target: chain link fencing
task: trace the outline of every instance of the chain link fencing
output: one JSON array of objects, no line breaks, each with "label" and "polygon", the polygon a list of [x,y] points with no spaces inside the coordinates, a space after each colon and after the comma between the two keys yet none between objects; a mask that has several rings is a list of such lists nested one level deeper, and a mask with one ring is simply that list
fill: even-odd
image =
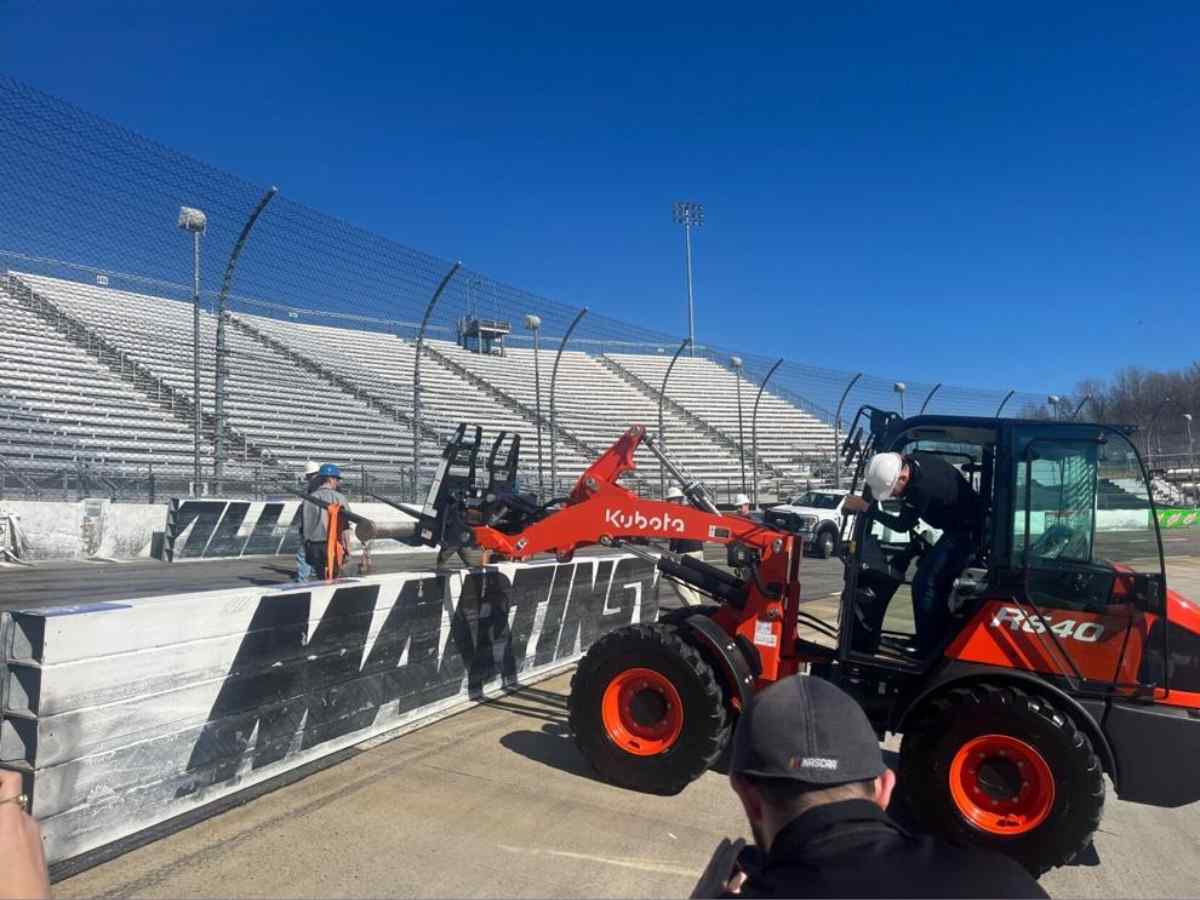
[{"label": "chain link fencing", "polygon": [[[680,341],[661,329],[570,307],[360,228],[197,160],[11,79],[0,77],[0,406],[0,496],[93,496],[153,502],[175,494],[274,497],[306,460],[336,460],[369,491],[412,502],[423,495],[447,437],[471,414],[522,432],[523,481],[545,496],[565,494],[584,463],[618,436],[589,430],[585,365],[605,365],[634,356],[670,358]],[[1046,399],[1005,386],[983,390],[822,368],[706,343],[685,354],[711,364],[705,375],[727,410],[718,426],[684,397],[690,375],[676,373],[661,399],[658,386],[617,370],[647,411],[660,401],[669,407],[668,449],[683,445],[682,432],[700,448],[718,448],[728,464],[705,477],[723,503],[747,487],[743,467],[756,468],[758,494],[778,495],[830,480],[834,442],[863,403],[899,411],[989,416],[1044,409]],[[751,408],[766,379],[766,393],[811,416],[818,436],[788,459],[761,456],[777,414],[751,422]],[[525,394],[460,355],[468,349],[534,363]],[[176,226],[181,206],[202,211],[198,303],[193,305],[193,235]],[[642,468],[630,484],[651,494],[661,488],[658,468]],[[563,346],[572,356],[555,386],[548,371]],[[546,442],[541,462],[532,471],[535,434]],[[737,427],[728,405],[737,390]]]}]

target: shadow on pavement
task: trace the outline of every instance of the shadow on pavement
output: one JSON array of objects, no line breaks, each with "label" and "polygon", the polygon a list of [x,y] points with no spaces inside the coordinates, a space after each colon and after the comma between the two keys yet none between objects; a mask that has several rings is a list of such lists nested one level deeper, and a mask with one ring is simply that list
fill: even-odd
[{"label": "shadow on pavement", "polygon": [[500,744],[510,751],[533,761],[565,773],[603,783],[572,741],[564,723],[548,723],[539,731],[519,730],[503,735],[500,739]]}]

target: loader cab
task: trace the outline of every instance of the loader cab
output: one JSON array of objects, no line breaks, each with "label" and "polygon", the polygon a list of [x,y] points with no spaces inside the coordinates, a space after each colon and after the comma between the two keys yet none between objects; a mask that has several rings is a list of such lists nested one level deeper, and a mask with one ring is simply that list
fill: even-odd
[{"label": "loader cab", "polygon": [[[910,532],[897,532],[873,518],[861,515],[846,523],[843,541],[846,572],[842,614],[841,655],[845,658],[861,658],[891,663],[901,669],[919,670],[921,661],[913,648],[916,635],[912,598],[912,579],[920,559],[941,537],[940,531],[921,519]],[[981,591],[990,578],[995,558],[996,461],[1003,441],[997,420],[925,416],[907,420],[876,416],[859,457],[852,492],[863,493],[862,472],[871,454],[888,450],[907,454],[918,451],[942,457],[960,472],[980,498],[979,519],[973,524],[976,540],[954,599],[956,616],[968,607],[972,591]],[[883,510],[897,513],[900,501],[884,501]]]},{"label": "loader cab", "polygon": [[920,559],[939,535],[924,523],[903,536],[864,516],[856,516],[846,547],[838,657],[850,669],[861,666],[892,673],[876,692],[883,704],[894,689],[902,692],[906,674],[915,680],[952,661],[1038,671],[1078,693],[1144,692],[1162,680],[1162,640],[1149,638],[1146,614],[1165,611],[1166,587],[1160,540],[1144,467],[1129,437],[1133,429],[1077,423],[935,416],[876,418],[871,432],[863,441],[854,490],[861,493],[862,464],[871,453],[887,450],[940,453],[966,476],[981,499],[977,546],[946,601],[952,621],[940,651],[922,659],[915,651],[911,578]]}]

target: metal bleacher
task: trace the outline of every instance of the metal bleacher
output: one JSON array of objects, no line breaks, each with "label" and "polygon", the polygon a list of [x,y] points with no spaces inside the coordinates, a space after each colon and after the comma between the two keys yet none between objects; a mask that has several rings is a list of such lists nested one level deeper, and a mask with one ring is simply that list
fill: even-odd
[{"label": "metal bleacher", "polygon": [[[150,460],[162,473],[192,471],[193,441],[191,430],[34,312],[19,303],[9,291],[0,286],[0,452],[13,467],[51,472],[88,464],[119,474],[140,472]],[[211,445],[202,446],[203,462],[211,464]]]},{"label": "metal bleacher", "polygon": [[[86,460],[117,470],[150,464],[186,473],[192,465],[192,303],[47,276],[8,272],[0,298],[0,343],[6,375],[0,395],[0,453],[11,461]],[[413,340],[383,331],[292,321],[239,312],[227,314],[225,407],[229,463],[292,469],[310,458],[398,473],[413,466]],[[425,339],[421,370],[423,477],[435,466],[441,443],[461,421],[481,424],[487,441],[500,430],[521,434],[523,478],[535,478],[538,423],[534,350],[510,346],[497,353],[477,353],[449,340]],[[640,423],[658,432],[659,385],[668,360],[649,354],[596,355],[568,349],[561,356],[555,396],[555,448],[560,490],[630,425]],[[704,358],[679,359],[664,408],[664,445],[687,472],[725,494],[740,486],[741,457],[733,373]],[[760,477],[785,478],[797,472],[797,454],[829,452],[833,441],[830,427],[769,391],[763,398],[758,433]],[[211,466],[215,383],[215,316],[201,315],[201,410],[204,417],[204,463]],[[539,357],[544,474],[550,478],[550,391],[555,352],[542,350]],[[640,490],[659,480],[658,462],[644,448],[638,455]],[[757,388],[746,380],[743,385],[745,443],[749,454],[749,404]]]},{"label": "metal bleacher", "polygon": [[[690,357],[685,355],[678,358],[670,376],[667,392],[669,399],[735,443],[744,443],[748,460],[754,444],[752,433],[752,410],[759,386],[706,357]],[[763,392],[758,411],[757,450],[760,460],[788,476],[801,476],[803,458],[828,458],[832,453],[834,442],[833,428],[819,419],[768,390]],[[670,361],[661,355],[608,353],[605,359],[655,393],[659,392]],[[737,381],[741,378],[742,421],[739,429]]]}]

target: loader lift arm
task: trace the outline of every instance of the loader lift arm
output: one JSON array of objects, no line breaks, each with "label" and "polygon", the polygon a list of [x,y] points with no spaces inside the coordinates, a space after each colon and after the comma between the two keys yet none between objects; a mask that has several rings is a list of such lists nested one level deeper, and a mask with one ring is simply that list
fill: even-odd
[{"label": "loader lift arm", "polygon": [[[444,450],[442,462],[422,514],[417,536],[424,542],[451,550],[474,546],[511,560],[526,560],[540,553],[552,553],[561,561],[570,560],[577,549],[597,545],[621,548],[654,562],[661,572],[690,584],[722,604],[712,618],[731,635],[743,634],[747,643],[756,644],[764,678],[772,680],[796,670],[799,662],[794,655],[800,596],[799,569],[801,550],[799,538],[744,517],[720,514],[699,483],[688,480],[639,424],[631,427],[581,474],[568,496],[542,505],[516,490],[517,436],[502,466],[496,463],[505,433],[496,439],[487,462],[488,486],[475,487],[476,458],[481,448],[479,429],[461,425]],[[636,469],[634,454],[644,444],[681,483],[691,506],[644,498],[618,483],[621,476]],[[703,561],[665,551],[652,553],[630,541],[646,539],[691,540],[727,545],[730,565],[750,575],[744,579]],[[765,635],[768,629],[775,635],[773,644]]]}]

